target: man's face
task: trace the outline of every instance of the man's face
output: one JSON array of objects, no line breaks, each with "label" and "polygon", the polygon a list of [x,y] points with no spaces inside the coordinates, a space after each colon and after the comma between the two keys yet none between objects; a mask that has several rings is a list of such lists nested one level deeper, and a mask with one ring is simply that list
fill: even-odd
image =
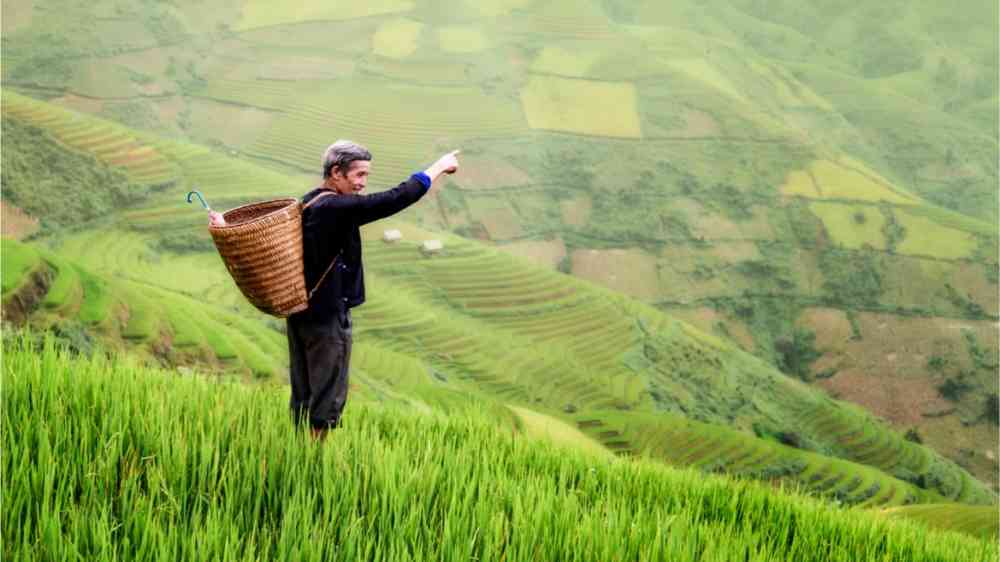
[{"label": "man's face", "polygon": [[336,192],[343,194],[359,194],[366,186],[371,162],[357,160],[350,163],[350,167],[346,174],[343,174],[337,169],[332,170],[331,174],[330,183]]}]

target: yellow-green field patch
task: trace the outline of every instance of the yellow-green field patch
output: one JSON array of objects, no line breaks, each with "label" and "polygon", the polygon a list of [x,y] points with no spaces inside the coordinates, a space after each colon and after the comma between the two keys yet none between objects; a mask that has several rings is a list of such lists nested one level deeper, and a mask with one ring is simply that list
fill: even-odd
[{"label": "yellow-green field patch", "polygon": [[534,72],[567,76],[585,77],[589,75],[589,71],[605,54],[594,49],[574,48],[559,45],[545,46],[531,65],[530,70]]},{"label": "yellow-green field patch", "polygon": [[666,61],[668,66],[687,75],[696,80],[711,87],[728,96],[741,101],[745,101],[744,97],[728,78],[727,78],[706,60],[701,58],[686,58]]},{"label": "yellow-green field patch", "polygon": [[903,196],[911,199],[917,202],[920,198],[901,186],[892,182],[874,170],[863,162],[847,155],[841,155],[836,161],[842,166],[850,169],[868,178],[889,188],[893,191]]},{"label": "yellow-green field patch", "polygon": [[818,189],[823,198],[886,202],[907,205],[917,204],[917,200],[893,190],[886,184],[856,170],[828,160],[817,160],[810,165],[810,170],[818,185]]},{"label": "yellow-green field patch", "polygon": [[496,248],[518,256],[524,257],[539,265],[555,269],[559,264],[567,255],[566,247],[562,239],[554,239],[556,240],[538,241],[523,241],[500,245]]},{"label": "yellow-green field patch", "polygon": [[218,140],[228,146],[235,147],[248,146],[269,129],[277,114],[247,106],[220,103],[212,100],[193,98],[189,105],[193,130],[196,135]]},{"label": "yellow-green field patch", "polygon": [[415,3],[410,0],[368,0],[364,2],[357,2],[353,0],[305,0],[293,3],[283,3],[270,0],[246,0],[243,5],[242,18],[233,29],[244,30],[269,26],[291,24],[316,20],[345,20],[385,14],[407,12],[415,8]]},{"label": "yellow-green field patch", "polygon": [[531,128],[591,135],[626,138],[640,138],[641,132],[636,102],[636,92],[633,84],[625,82],[602,82],[545,76],[532,76],[521,91],[521,100]]},{"label": "yellow-green field patch", "polygon": [[859,249],[866,246],[881,250],[886,249],[886,241],[882,230],[885,224],[885,218],[879,209],[874,207],[857,205],[847,205],[836,203],[814,202],[809,205],[810,210],[821,219],[828,234],[835,243],[848,249]]},{"label": "yellow-green field patch", "polygon": [[381,25],[373,36],[373,52],[378,55],[393,58],[404,58],[410,55],[417,49],[418,43],[424,24],[416,21],[405,19],[400,19],[387,22]]},{"label": "yellow-green field patch", "polygon": [[971,234],[955,229],[943,226],[932,220],[923,216],[914,215],[897,208],[894,212],[897,220],[903,227],[906,233],[904,239],[897,247],[898,253],[908,255],[917,255],[948,259],[959,259],[967,257],[976,249],[977,241]]},{"label": "yellow-green field patch", "polygon": [[582,249],[572,252],[572,273],[577,276],[597,283],[618,291],[640,298],[653,298],[659,295],[659,288],[656,257],[638,249],[616,249],[608,250]]},{"label": "yellow-green field patch", "polygon": [[437,32],[437,36],[440,47],[442,51],[450,53],[472,53],[481,51],[485,49],[489,46],[489,41],[482,29],[476,27],[462,26],[450,26],[441,28]]},{"label": "yellow-green field patch", "polygon": [[820,194],[814,182],[812,177],[808,172],[800,170],[788,172],[785,182],[781,187],[780,192],[786,196],[800,196],[810,198],[819,198]]}]

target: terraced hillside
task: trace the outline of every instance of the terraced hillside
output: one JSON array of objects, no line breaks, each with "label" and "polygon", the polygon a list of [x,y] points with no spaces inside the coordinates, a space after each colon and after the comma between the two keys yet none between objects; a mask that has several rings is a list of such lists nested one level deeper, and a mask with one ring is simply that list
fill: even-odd
[{"label": "terraced hillside", "polygon": [[93,119],[79,119],[77,114],[52,104],[45,104],[10,91],[3,91],[3,116],[14,118],[26,124],[43,129],[64,145],[74,149],[92,154],[102,163],[123,170],[131,181],[141,186],[160,186],[172,184],[177,180],[176,171],[164,156],[129,129],[113,122]]},{"label": "terraced hillside", "polygon": [[[57,282],[56,301],[107,283],[118,305],[89,304],[86,319],[99,321],[136,309],[116,331],[147,347],[177,330],[152,286],[228,307],[225,313],[254,318],[223,275],[193,207],[177,204],[186,189],[201,188],[217,208],[310,188],[322,146],[337,137],[355,137],[375,150],[376,183],[390,185],[443,150],[463,147],[464,172],[410,213],[422,238],[448,229],[643,299],[659,312],[449,238],[444,259],[419,259],[414,242],[368,251],[376,298],[359,316],[380,344],[418,357],[448,381],[459,379],[502,398],[568,417],[594,410],[670,411],[751,430],[773,436],[803,424],[805,436],[823,434],[813,448],[868,462],[917,481],[897,437],[870,429],[852,413],[812,411],[812,402],[767,407],[731,389],[715,397],[716,384],[752,381],[747,373],[721,372],[708,357],[727,346],[659,313],[667,312],[868,410],[959,463],[995,488],[996,455],[982,446],[996,441],[996,207],[995,54],[985,5],[962,10],[906,9],[908,17],[880,27],[893,8],[831,4],[764,9],[760,3],[458,2],[446,12],[429,2],[381,3],[379,9],[304,9],[293,14],[251,3],[122,6],[100,1],[83,6],[16,0],[5,5],[4,39],[4,118],[45,131],[53,141],[87,154],[139,184],[144,201],[94,229],[47,238],[45,243],[89,272]],[[280,334],[244,330],[221,344],[200,346],[208,363],[236,356],[235,368],[264,373],[282,369]],[[956,474],[928,476],[923,484],[959,498],[965,486]],[[204,143],[200,148],[124,128],[119,123]],[[739,355],[739,364],[768,369]]]}]

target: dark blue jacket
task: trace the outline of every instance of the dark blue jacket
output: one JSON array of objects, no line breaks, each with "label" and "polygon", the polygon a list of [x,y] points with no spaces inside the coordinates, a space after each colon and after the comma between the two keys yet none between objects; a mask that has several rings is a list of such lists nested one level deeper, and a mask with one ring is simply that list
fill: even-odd
[{"label": "dark blue jacket", "polygon": [[[320,321],[332,318],[339,309],[356,307],[365,301],[365,293],[360,226],[392,215],[415,203],[428,191],[430,180],[424,173],[417,173],[391,190],[369,195],[349,195],[335,194],[326,196],[304,210],[302,215],[304,266],[307,292],[312,290],[336,256],[337,262],[310,299],[309,308],[295,316]],[[304,205],[326,189],[321,187],[308,192],[302,199]]]}]

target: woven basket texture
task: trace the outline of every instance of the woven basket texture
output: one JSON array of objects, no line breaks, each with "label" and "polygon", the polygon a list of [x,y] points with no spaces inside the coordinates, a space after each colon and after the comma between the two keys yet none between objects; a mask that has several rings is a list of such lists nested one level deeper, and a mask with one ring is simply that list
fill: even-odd
[{"label": "woven basket texture", "polygon": [[304,276],[300,203],[293,197],[242,205],[223,214],[226,226],[210,226],[209,231],[226,267],[243,294],[257,309],[274,316],[283,317],[307,309],[308,303]]}]

